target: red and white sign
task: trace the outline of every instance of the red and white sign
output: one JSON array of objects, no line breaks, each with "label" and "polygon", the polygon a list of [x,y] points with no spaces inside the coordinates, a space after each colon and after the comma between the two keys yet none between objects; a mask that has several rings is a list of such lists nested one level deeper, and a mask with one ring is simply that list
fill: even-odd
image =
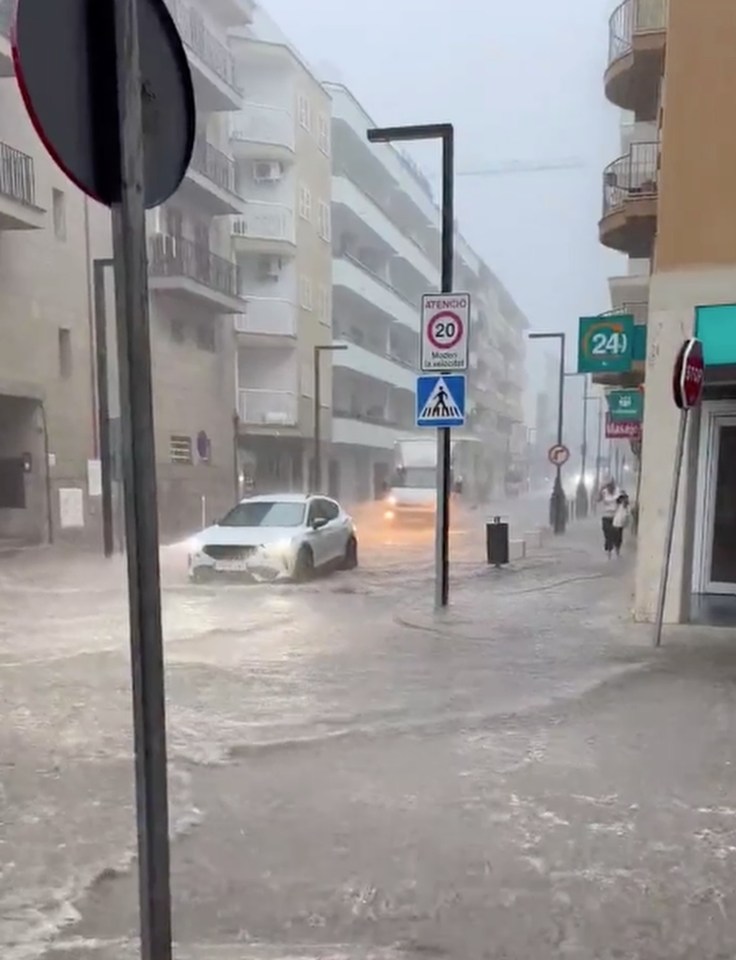
[{"label": "red and white sign", "polygon": [[704,373],[705,367],[702,342],[695,338],[686,340],[678,354],[673,374],[673,394],[675,403],[679,409],[686,410],[698,406],[701,400],[704,387]]},{"label": "red and white sign", "polygon": [[550,449],[548,453],[548,458],[551,464],[558,467],[564,466],[570,458],[570,451],[565,445],[559,444],[555,444]]},{"label": "red and white sign", "polygon": [[606,417],[605,435],[607,439],[627,439],[633,441],[638,441],[641,437],[641,423],[638,421],[625,421],[613,420],[609,412]]},{"label": "red and white sign", "polygon": [[425,372],[460,372],[468,369],[470,314],[471,299],[468,293],[447,293],[445,294],[425,294],[422,298],[422,307],[420,353],[420,369]]}]

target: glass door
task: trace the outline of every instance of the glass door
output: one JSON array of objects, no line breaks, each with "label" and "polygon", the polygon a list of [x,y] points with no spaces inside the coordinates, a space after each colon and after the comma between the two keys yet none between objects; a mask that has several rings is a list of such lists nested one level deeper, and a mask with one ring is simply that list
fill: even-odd
[{"label": "glass door", "polygon": [[710,436],[710,465],[708,481],[709,488],[706,532],[707,538],[707,551],[705,557],[705,593],[736,595],[736,416],[715,416]]}]

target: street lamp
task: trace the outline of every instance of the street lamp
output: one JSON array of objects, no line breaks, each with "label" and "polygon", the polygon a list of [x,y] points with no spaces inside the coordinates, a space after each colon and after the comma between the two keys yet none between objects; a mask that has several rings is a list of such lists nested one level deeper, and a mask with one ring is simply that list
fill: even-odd
[{"label": "street lamp", "polygon": [[[558,405],[557,445],[562,445],[563,441],[564,395],[565,369],[565,348],[566,336],[564,332],[554,333],[529,333],[529,339],[558,339],[560,344],[559,386]],[[561,465],[556,465],[556,473],[550,500],[550,513],[552,526],[555,534],[563,534],[566,528],[567,514],[567,509],[564,491],[561,479]]]},{"label": "street lamp", "polygon": [[[441,266],[441,293],[451,293],[453,284],[454,234],[454,129],[451,123],[368,129],[367,134],[368,142],[376,143],[438,140],[442,141]],[[447,607],[449,600],[449,515],[451,468],[451,432],[449,428],[440,428],[437,432],[437,502],[435,536],[435,607],[440,608]]]},{"label": "street lamp", "polygon": [[313,349],[314,379],[314,493],[321,493],[322,479],[321,422],[321,365],[320,360],[322,353],[348,350],[347,344],[333,344],[315,345]]}]

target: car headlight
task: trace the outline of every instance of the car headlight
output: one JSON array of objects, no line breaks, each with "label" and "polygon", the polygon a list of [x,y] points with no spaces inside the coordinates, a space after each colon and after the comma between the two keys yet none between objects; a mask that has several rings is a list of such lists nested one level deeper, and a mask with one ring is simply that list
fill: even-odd
[{"label": "car headlight", "polygon": [[397,504],[397,500],[395,496],[389,496],[386,501],[389,507],[395,507]]},{"label": "car headlight", "polygon": [[188,551],[192,554],[200,553],[203,545],[201,538],[195,536],[195,537],[190,538],[187,542]]}]

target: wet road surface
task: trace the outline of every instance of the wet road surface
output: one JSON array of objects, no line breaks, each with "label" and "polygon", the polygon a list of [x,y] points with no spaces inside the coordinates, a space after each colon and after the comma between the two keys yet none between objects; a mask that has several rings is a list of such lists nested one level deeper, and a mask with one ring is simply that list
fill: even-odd
[{"label": "wet road surface", "polygon": [[[696,652],[684,636],[654,659],[641,632],[628,625],[628,558],[611,565],[600,554],[596,530],[577,532],[500,575],[478,563],[483,537],[470,522],[454,533],[454,607],[438,617],[431,612],[432,532],[412,534],[400,544],[362,534],[362,569],[305,585],[191,587],[184,582],[181,554],[166,553],[164,602],[169,722],[175,936],[180,960],[427,957],[718,958],[736,953],[733,679],[736,665],[727,640],[706,640]],[[25,560],[0,570],[0,684],[6,721],[0,733],[0,954],[4,960],[123,960],[135,956],[137,927],[127,631],[122,566]]]}]

